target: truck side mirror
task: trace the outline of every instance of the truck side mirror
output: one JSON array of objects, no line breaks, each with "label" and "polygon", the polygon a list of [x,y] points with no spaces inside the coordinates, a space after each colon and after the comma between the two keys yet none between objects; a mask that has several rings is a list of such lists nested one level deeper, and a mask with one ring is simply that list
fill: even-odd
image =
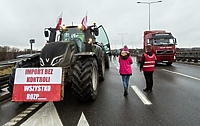
[{"label": "truck side mirror", "polygon": [[175,37],[175,45],[177,45],[177,41]]},{"label": "truck side mirror", "polygon": [[45,37],[49,37],[49,32],[48,31],[44,31],[44,33]]},{"label": "truck side mirror", "polygon": [[105,45],[109,48],[110,48],[110,44]]},{"label": "truck side mirror", "polygon": [[98,28],[94,28],[94,33],[97,37],[99,34]]}]

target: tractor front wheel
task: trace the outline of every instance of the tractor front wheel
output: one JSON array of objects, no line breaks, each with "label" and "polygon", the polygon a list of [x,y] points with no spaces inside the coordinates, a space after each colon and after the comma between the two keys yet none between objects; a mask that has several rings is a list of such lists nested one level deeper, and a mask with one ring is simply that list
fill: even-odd
[{"label": "tractor front wheel", "polygon": [[96,99],[97,95],[98,85],[99,83],[98,66],[95,58],[88,58],[87,60],[85,59],[80,59],[77,61],[76,62],[73,68],[73,71],[71,76],[72,80],[72,89],[73,95],[82,101],[92,101]]}]

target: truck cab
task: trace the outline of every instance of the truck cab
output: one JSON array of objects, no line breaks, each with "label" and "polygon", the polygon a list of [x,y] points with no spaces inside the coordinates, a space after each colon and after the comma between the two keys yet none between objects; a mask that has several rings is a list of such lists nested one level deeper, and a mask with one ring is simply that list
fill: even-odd
[{"label": "truck cab", "polygon": [[[177,43],[176,40],[176,39],[172,34],[172,33],[164,31],[165,30],[153,30],[151,31],[144,31],[144,35],[143,40],[144,38],[143,45],[143,51],[146,52],[146,48],[147,46],[151,46],[151,52],[155,54],[157,59],[156,63],[165,63],[166,65],[170,65],[174,62],[175,62],[176,47],[175,47]],[[141,56],[140,56],[138,60],[139,61],[141,60]]]}]

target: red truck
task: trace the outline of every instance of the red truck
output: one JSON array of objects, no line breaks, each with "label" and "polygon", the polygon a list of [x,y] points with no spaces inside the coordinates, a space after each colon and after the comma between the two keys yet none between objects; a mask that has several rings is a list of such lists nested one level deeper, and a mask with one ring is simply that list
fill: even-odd
[{"label": "red truck", "polygon": [[[175,63],[176,47],[176,43],[177,45],[176,38],[174,38],[171,32],[167,32],[164,30],[151,30],[149,31],[144,31],[144,33],[143,40],[144,38],[143,45],[143,52],[146,52],[146,48],[147,46],[151,46],[151,52],[155,54],[157,59],[156,63],[166,63],[166,65],[171,65],[174,61]],[[144,53],[138,53],[137,58],[136,58],[138,63],[142,62],[141,61],[142,55]]]}]

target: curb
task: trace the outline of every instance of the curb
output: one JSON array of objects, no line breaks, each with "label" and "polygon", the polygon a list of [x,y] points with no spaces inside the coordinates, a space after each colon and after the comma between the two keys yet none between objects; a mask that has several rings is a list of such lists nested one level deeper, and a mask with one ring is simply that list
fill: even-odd
[{"label": "curb", "polygon": [[200,63],[188,62],[187,61],[185,62],[181,61],[183,62],[179,61],[175,61],[178,63],[187,64],[200,66]]}]

